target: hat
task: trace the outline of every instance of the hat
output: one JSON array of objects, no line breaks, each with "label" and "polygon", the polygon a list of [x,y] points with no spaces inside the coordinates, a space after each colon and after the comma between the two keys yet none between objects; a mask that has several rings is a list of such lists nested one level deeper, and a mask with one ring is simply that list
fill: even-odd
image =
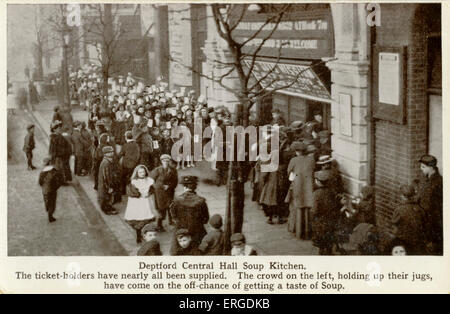
[{"label": "hat", "polygon": [[324,170],[320,170],[322,171],[315,172],[315,178],[321,181],[327,181],[331,178],[331,174],[330,171]]},{"label": "hat", "polygon": [[212,216],[211,217],[209,220],[209,225],[217,229],[221,228],[223,224],[222,217],[221,215],[217,214],[216,214]]},{"label": "hat", "polygon": [[191,184],[199,182],[198,181],[198,177],[196,176],[183,176],[181,182],[183,185],[187,184]]},{"label": "hat", "polygon": [[318,115],[322,115],[322,111],[320,109],[316,109],[314,110],[313,111],[313,116]]},{"label": "hat", "polygon": [[308,138],[306,139],[304,139],[303,142],[306,146],[313,145],[314,145],[315,142],[314,139]]},{"label": "hat", "polygon": [[245,243],[246,239],[245,241],[245,236],[241,233],[234,233],[230,238],[230,242],[233,243],[240,242]]},{"label": "hat", "polygon": [[297,129],[302,127],[304,123],[303,122],[303,121],[298,120],[293,122],[292,122],[290,126],[293,129]]},{"label": "hat", "polygon": [[182,228],[183,229],[178,229],[175,234],[176,237],[179,238],[177,237],[182,237],[187,235],[189,236],[191,235],[189,231],[189,230]]},{"label": "hat", "polygon": [[400,193],[406,197],[410,198],[415,195],[415,190],[413,186],[406,184],[402,185],[401,185],[400,189]]},{"label": "hat", "polygon": [[319,132],[318,135],[318,136],[322,138],[326,138],[330,137],[331,134],[330,131],[326,130],[323,130]]},{"label": "hat", "polygon": [[437,161],[435,157],[431,155],[424,155],[420,158],[419,163],[420,163],[424,164],[430,167],[436,167],[437,163]]},{"label": "hat", "polygon": [[198,98],[197,102],[201,104],[202,104],[206,103],[206,99],[204,95],[200,95]]},{"label": "hat", "polygon": [[147,232],[154,232],[158,231],[158,228],[156,224],[152,223],[150,223],[146,224],[141,230],[141,233],[142,235],[146,233]]},{"label": "hat", "polygon": [[112,153],[114,152],[114,150],[112,146],[106,146],[102,148],[102,150],[103,154]]},{"label": "hat", "polygon": [[317,162],[317,164],[322,165],[322,164],[326,164],[332,162],[334,159],[329,155],[324,155],[320,156]]},{"label": "hat", "polygon": [[163,160],[168,160],[170,161],[172,159],[170,155],[166,154],[164,154],[160,156],[160,160],[162,161]]},{"label": "hat", "polygon": [[36,126],[33,124],[29,124],[27,127],[27,129],[28,131]]},{"label": "hat", "polygon": [[291,144],[290,148],[293,150],[298,151],[304,151],[306,149],[306,145],[301,142],[297,141],[295,141]]}]

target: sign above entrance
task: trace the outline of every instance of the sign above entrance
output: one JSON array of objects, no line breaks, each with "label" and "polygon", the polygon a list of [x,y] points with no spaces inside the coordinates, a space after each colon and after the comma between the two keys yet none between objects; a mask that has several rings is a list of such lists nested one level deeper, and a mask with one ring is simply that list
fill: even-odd
[{"label": "sign above entrance", "polygon": [[[280,88],[286,86],[290,86],[276,91],[278,92],[311,99],[318,101],[329,102],[331,101],[331,95],[325,85],[313,69],[310,62],[306,62],[303,64],[294,64],[278,63],[267,61],[261,61],[257,60],[252,73],[257,81],[267,75],[268,76],[260,81],[262,86],[269,89]],[[251,65],[251,60],[244,60],[244,65],[249,69]]]},{"label": "sign above entrance", "polygon": [[232,34],[235,39],[241,43],[248,41],[243,48],[244,53],[249,54],[253,54],[259,46],[263,45],[256,55],[264,57],[278,57],[290,59],[319,59],[333,56],[333,30],[330,10],[321,10],[312,12],[288,12],[278,24],[274,22],[266,23],[271,15],[263,14],[247,13],[241,22],[237,25]]}]

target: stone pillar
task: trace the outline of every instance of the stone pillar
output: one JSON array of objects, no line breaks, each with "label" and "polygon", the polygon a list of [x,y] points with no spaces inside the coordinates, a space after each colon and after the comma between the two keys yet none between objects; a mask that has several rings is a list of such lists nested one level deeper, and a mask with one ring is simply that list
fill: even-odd
[{"label": "stone pillar", "polygon": [[[339,164],[339,169],[342,175],[346,191],[353,195],[357,195],[362,187],[370,183],[370,126],[367,118],[370,114],[370,88],[368,49],[369,35],[364,4],[331,4],[333,19],[335,39],[335,56],[337,60],[328,62],[327,65],[331,71],[331,79],[332,83],[331,90],[332,98],[331,109],[332,115],[331,124],[333,156]],[[341,94],[350,95],[351,111],[344,110],[344,104],[340,104]],[[348,132],[343,132],[342,127],[347,127]],[[351,112],[351,117],[346,116]]]},{"label": "stone pillar", "polygon": [[[233,59],[225,41],[219,36],[213,16],[212,8],[208,5],[207,10],[207,38],[203,50],[206,57],[206,62],[203,63],[204,74],[210,78],[217,79],[227,72],[230,68],[225,68],[218,62],[232,62]],[[238,100],[234,93],[229,91],[213,80],[202,78],[207,89],[207,93],[208,105],[214,107],[221,105],[227,106],[230,111],[233,112],[235,105],[238,101]],[[226,76],[223,82],[224,85],[238,90],[239,86],[239,80],[234,72]]]}]

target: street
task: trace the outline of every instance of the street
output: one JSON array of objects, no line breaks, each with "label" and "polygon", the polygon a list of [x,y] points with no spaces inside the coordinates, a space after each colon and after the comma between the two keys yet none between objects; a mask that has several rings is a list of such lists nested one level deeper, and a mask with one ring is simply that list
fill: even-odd
[{"label": "street", "polygon": [[87,218],[86,212],[94,209],[85,207],[80,200],[74,188],[70,186],[60,188],[58,192],[57,207],[55,214],[56,222],[49,224],[45,210],[41,189],[38,183],[39,172],[42,167],[42,161],[47,152],[46,136],[36,128],[35,136],[36,146],[34,152],[33,163],[38,169],[31,171],[27,171],[25,155],[22,150],[23,140],[26,133],[26,127],[31,121],[23,111],[17,111],[16,116],[10,116],[8,120],[8,176],[7,180],[8,186],[8,256],[85,256],[126,255],[126,253],[103,222]]},{"label": "street", "polygon": [[[108,216],[102,213],[98,205],[96,192],[93,188],[92,176],[76,177],[70,186],[62,187],[58,191],[57,207],[55,214],[57,221],[53,223],[48,223],[40,189],[37,181],[42,161],[48,149],[48,138],[46,134],[53,113],[52,109],[56,103],[56,98],[37,104],[37,109],[33,114],[44,133],[38,126],[35,131],[36,148],[33,156],[34,165],[39,169],[32,171],[26,171],[26,159],[22,149],[23,141],[26,131],[26,127],[31,121],[22,110],[10,118],[8,126],[8,144],[10,148],[8,162],[8,254],[21,256],[26,255],[62,256],[75,255],[135,255],[140,246],[135,242],[135,232],[123,219],[127,202],[125,196],[115,207],[120,213],[116,216]],[[317,249],[308,241],[298,239],[286,230],[286,224],[278,225],[267,225],[265,216],[256,203],[251,201],[251,189],[247,184],[243,232],[246,236],[247,242],[255,247],[260,255],[317,255]],[[212,183],[216,174],[204,160],[195,168],[189,168],[179,171],[179,177],[183,175],[197,175],[200,179],[198,194],[206,198],[210,216],[217,214],[225,215],[226,186],[218,187]],[[165,226],[167,231],[160,233],[158,237],[163,255],[168,255],[170,247],[172,234],[170,227]],[[75,107],[72,113],[75,120],[86,120],[88,113]],[[19,191],[23,185],[34,182],[27,190],[27,197],[21,197]],[[176,194],[182,193],[182,186],[178,185]],[[27,202],[34,204],[32,209],[26,207]]]}]

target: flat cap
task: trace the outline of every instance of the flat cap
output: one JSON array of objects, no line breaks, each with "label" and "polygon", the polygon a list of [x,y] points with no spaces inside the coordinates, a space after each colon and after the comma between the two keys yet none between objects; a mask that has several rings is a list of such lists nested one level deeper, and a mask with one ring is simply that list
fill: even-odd
[{"label": "flat cap", "polygon": [[290,126],[291,128],[296,129],[301,128],[303,125],[304,124],[303,121],[298,120],[293,122],[292,122]]},{"label": "flat cap", "polygon": [[104,154],[109,153],[113,153],[114,151],[113,147],[111,146],[106,146],[102,148],[103,155]]},{"label": "flat cap", "polygon": [[191,235],[189,231],[189,230],[182,228],[183,229],[178,229],[175,234],[176,237],[182,237],[188,235],[190,236]]},{"label": "flat cap", "polygon": [[30,124],[27,126],[27,130],[29,130],[35,127],[35,125],[34,124]]},{"label": "flat cap", "polygon": [[154,223],[149,223],[145,225],[141,230],[141,234],[145,234],[147,232],[157,232],[158,230],[158,228],[156,224]]},{"label": "flat cap", "polygon": [[230,238],[230,242],[233,243],[237,242],[241,242],[245,243],[246,239],[245,241],[245,236],[241,233],[234,233]]},{"label": "flat cap", "polygon": [[428,166],[432,167],[436,167],[437,163],[437,159],[434,156],[430,155],[424,155],[420,158],[419,162]]},{"label": "flat cap", "polygon": [[166,154],[164,154],[160,156],[160,160],[162,161],[163,160],[170,160],[172,159],[170,155]]}]

